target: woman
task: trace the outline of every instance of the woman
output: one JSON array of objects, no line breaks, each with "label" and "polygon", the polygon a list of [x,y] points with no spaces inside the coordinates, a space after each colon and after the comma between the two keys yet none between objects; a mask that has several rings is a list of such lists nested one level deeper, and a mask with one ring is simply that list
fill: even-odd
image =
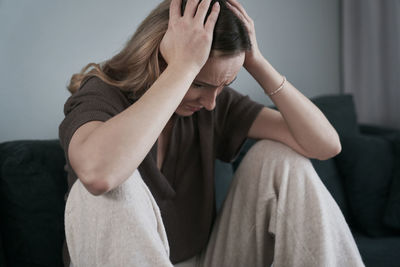
[{"label": "woman", "polygon": [[[276,266],[363,266],[362,261],[349,229],[338,207],[319,179],[308,158],[327,159],[339,153],[341,149],[337,133],[320,111],[269,64],[258,49],[253,21],[237,1],[193,0],[165,0],[146,18],[123,50],[103,65],[90,64],[79,73],[73,76],[69,88],[73,94],[66,102],[64,110],[66,116],[60,126],[60,140],[66,154],[70,189],[65,212],[66,239],[73,266],[211,266],[270,266],[272,262]],[[246,138],[269,139],[260,141],[247,153],[237,172],[222,210],[216,219],[213,174],[215,157],[228,162],[233,160]],[[242,65],[255,78],[276,105],[280,112],[262,106],[228,87],[234,80]]]}]

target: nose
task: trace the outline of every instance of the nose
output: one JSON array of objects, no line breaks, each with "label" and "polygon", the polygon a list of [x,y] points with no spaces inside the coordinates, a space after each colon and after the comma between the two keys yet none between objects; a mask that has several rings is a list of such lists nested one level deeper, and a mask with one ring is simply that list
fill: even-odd
[{"label": "nose", "polygon": [[219,87],[215,88],[210,88],[203,91],[201,97],[200,101],[201,105],[205,107],[206,109],[210,111],[214,109],[216,104],[216,98],[218,94],[218,91]]}]

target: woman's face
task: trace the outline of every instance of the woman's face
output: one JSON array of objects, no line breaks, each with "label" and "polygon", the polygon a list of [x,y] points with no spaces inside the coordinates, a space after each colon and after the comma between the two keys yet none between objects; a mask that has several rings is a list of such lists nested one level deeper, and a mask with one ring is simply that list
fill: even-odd
[{"label": "woman's face", "polygon": [[231,83],[236,77],[240,69],[244,62],[245,57],[245,53],[243,52],[239,54],[227,57],[222,57],[217,55],[209,58],[199,73],[194,80],[192,84],[176,110],[175,113],[181,116],[189,116],[200,109],[205,108],[208,110],[212,110],[215,108],[216,98],[223,88]]}]

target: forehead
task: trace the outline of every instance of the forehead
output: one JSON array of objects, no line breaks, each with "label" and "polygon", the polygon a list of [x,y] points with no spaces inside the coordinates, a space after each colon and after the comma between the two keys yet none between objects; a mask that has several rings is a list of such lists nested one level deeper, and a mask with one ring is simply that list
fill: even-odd
[{"label": "forehead", "polygon": [[209,58],[203,67],[197,75],[196,80],[204,82],[215,85],[219,85],[223,83],[228,83],[236,76],[240,69],[243,64],[245,56],[244,52],[233,56],[214,56]]}]

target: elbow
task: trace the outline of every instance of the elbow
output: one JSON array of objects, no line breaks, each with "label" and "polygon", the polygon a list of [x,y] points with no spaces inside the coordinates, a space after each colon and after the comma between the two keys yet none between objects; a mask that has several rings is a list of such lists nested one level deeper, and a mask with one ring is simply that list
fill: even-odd
[{"label": "elbow", "polygon": [[94,176],[90,176],[86,175],[81,177],[86,177],[81,179],[80,179],[82,183],[88,192],[95,196],[99,196],[109,191],[109,186],[106,180],[107,179],[98,179],[98,176],[95,176],[96,178],[97,179],[91,178],[89,178]]},{"label": "elbow", "polygon": [[318,156],[317,159],[322,161],[330,159],[336,156],[340,153],[342,149],[340,141],[337,142],[329,147],[329,148],[324,150],[324,153]]},{"label": "elbow", "polygon": [[100,181],[98,181],[94,183],[84,184],[84,185],[88,192],[95,196],[99,196],[109,191],[108,188],[108,186],[104,183]]}]

